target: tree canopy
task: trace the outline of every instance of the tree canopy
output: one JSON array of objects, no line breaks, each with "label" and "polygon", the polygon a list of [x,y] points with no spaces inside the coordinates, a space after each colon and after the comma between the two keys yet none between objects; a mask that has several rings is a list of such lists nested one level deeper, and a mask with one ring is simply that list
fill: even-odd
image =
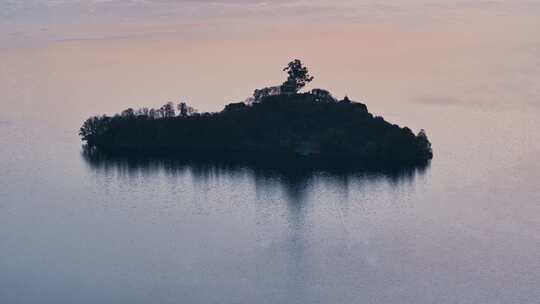
[{"label": "tree canopy", "polygon": [[282,84],[282,90],[286,93],[290,92],[295,93],[304,87],[315,78],[310,75],[307,67],[303,65],[299,59],[296,59],[290,62],[289,62],[287,66],[282,70],[287,72],[288,76],[287,80]]}]

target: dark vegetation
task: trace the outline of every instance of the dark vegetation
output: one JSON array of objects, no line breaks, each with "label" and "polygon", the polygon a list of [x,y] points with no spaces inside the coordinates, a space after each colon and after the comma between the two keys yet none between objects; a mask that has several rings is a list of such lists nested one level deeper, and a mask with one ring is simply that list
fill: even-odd
[{"label": "dark vegetation", "polygon": [[432,158],[431,145],[423,129],[416,135],[407,127],[403,128],[387,122],[381,117],[374,116],[368,112],[366,105],[347,99],[337,100],[327,90],[315,89],[305,93],[298,93],[313,78],[299,60],[294,60],[285,67],[288,77],[282,85],[255,90],[254,95],[244,102],[231,103],[218,113],[198,113],[184,102],[175,107],[173,103],[168,103],[158,109],[128,109],[112,117],[106,116],[92,117],[85,121],[79,132],[88,149],[117,154],[167,154],[171,155],[201,153],[207,155],[239,157],[278,157],[303,156],[310,159],[341,161],[351,164],[416,164],[425,163]]}]

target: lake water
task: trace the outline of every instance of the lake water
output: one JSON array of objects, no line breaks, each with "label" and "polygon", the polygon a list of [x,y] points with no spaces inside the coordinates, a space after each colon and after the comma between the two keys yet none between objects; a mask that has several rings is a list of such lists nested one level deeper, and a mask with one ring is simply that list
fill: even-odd
[{"label": "lake water", "polygon": [[[539,1],[396,1],[386,5],[371,1],[76,1],[10,0],[0,2],[0,303],[536,303],[540,302],[540,7]],[[158,106],[168,101],[186,101],[202,111],[219,111],[226,103],[244,99],[256,88],[282,82],[281,67],[295,56],[304,60],[316,78],[311,87],[326,87],[338,96],[364,101],[372,112],[416,131],[424,127],[433,144],[435,156],[429,167],[392,172],[332,172],[286,167],[267,168],[182,161],[97,161],[83,157],[77,131],[86,116],[117,112],[130,106]]]}]

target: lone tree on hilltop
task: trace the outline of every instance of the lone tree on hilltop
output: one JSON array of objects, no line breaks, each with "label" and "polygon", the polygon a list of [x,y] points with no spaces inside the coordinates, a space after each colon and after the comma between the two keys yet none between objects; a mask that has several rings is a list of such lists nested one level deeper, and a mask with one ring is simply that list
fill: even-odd
[{"label": "lone tree on hilltop", "polygon": [[314,79],[314,77],[310,75],[307,67],[303,65],[299,58],[289,62],[290,63],[282,70],[287,72],[288,76],[287,80],[282,84],[281,89],[282,93],[287,94],[294,94],[296,93]]}]

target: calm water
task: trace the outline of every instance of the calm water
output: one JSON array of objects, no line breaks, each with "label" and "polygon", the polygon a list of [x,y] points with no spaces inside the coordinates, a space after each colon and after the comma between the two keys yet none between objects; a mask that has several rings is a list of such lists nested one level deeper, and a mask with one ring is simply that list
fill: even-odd
[{"label": "calm water", "polygon": [[[399,1],[384,5],[366,1],[197,1],[33,1],[0,2],[0,295],[0,303],[538,303],[540,299],[540,61],[540,7],[537,1]],[[257,166],[181,161],[97,161],[83,157],[76,132],[84,118],[93,114],[117,112],[129,106],[157,106],[169,100],[187,100],[201,110],[220,110],[226,102],[243,99],[255,88],[279,82],[283,77],[279,68],[294,56],[304,59],[316,77],[313,85],[366,102],[370,111],[417,131],[424,127],[433,143],[435,156],[429,167],[395,172],[328,172],[287,167],[263,168]]]}]

